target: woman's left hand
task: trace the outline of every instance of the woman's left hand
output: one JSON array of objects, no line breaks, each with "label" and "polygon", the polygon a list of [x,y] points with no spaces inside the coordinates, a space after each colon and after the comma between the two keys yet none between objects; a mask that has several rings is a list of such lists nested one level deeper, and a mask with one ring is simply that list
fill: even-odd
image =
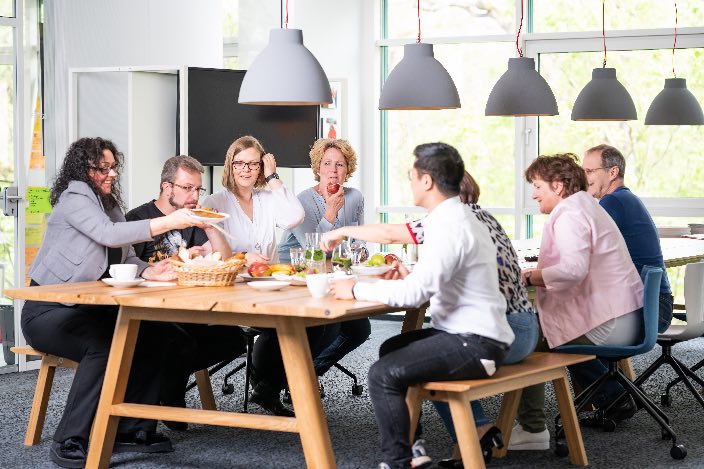
[{"label": "woman's left hand", "polygon": [[274,155],[270,153],[266,153],[262,158],[264,176],[267,177],[276,172],[276,161]]},{"label": "woman's left hand", "polygon": [[147,280],[164,281],[171,281],[177,279],[177,275],[173,268],[172,264],[166,259],[154,264],[146,269],[142,273],[142,277]]},{"label": "woman's left hand", "polygon": [[334,280],[330,282],[330,291],[333,296],[337,299],[354,299],[352,290],[355,284],[356,284],[356,280]]}]

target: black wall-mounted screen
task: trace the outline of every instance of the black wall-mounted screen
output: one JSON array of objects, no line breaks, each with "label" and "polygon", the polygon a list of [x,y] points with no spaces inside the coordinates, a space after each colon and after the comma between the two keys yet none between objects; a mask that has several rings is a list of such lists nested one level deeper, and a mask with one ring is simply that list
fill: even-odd
[{"label": "black wall-mounted screen", "polygon": [[238,104],[238,95],[245,71],[217,69],[189,68],[188,75],[188,154],[197,159],[204,165],[223,166],[227,149],[235,139],[245,135],[252,135],[260,141],[267,152],[274,154],[279,167],[310,167],[309,149],[318,137],[319,121],[319,106],[267,106]]}]

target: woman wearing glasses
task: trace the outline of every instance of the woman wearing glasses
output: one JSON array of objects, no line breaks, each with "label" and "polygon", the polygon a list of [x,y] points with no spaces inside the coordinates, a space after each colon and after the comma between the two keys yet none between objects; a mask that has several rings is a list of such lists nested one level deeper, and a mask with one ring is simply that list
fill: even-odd
[{"label": "woman wearing glasses", "polygon": [[[302,223],[304,216],[304,209],[294,194],[286,188],[276,172],[276,163],[274,155],[265,152],[259,141],[251,136],[243,136],[234,141],[227,151],[222,181],[224,189],[205,198],[202,205],[231,215],[224,223],[224,227],[237,241],[230,240],[230,246],[234,252],[241,251],[246,252],[247,263],[260,262],[277,263],[276,228],[288,230]],[[263,190],[268,185],[269,190]]]},{"label": "woman wearing glasses", "polygon": [[[154,280],[172,280],[176,276],[166,261],[151,266],[136,257],[131,244],[148,240],[169,230],[202,225],[183,209],[166,216],[149,220],[125,222],[118,175],[123,156],[112,142],[99,138],[82,138],[70,146],[51,192],[52,213],[48,218],[44,241],[30,269],[31,285],[45,285],[92,281],[107,277],[109,265],[127,263],[137,265],[137,275]],[[52,302],[26,301],[23,309],[21,323],[23,332],[29,344],[43,352],[71,359],[79,363],[71,386],[62,418],[54,435],[50,451],[50,458],[61,467],[84,467],[89,436],[100,393],[117,314],[117,306],[67,305]],[[125,401],[146,404],[159,404],[159,374],[161,345],[155,325],[146,324],[141,327]],[[164,452],[173,450],[169,439],[156,432],[156,421],[122,418],[119,425],[114,452]]]}]

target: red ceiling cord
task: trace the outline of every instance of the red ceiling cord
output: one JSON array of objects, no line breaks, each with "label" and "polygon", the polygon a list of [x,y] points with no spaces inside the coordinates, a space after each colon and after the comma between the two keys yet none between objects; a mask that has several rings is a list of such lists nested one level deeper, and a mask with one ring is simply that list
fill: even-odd
[{"label": "red ceiling cord", "polygon": [[286,0],[286,5],[285,22],[285,29],[288,29],[289,10],[288,7],[288,0]]},{"label": "red ceiling cord", "polygon": [[519,57],[523,57],[523,51],[519,46],[519,37],[521,32],[523,19],[524,15],[523,2],[523,0],[521,0],[521,16],[518,30],[516,38],[516,48],[519,55]]},{"label": "red ceiling cord", "polygon": [[604,51],[603,68],[605,68],[607,63],[606,43],[605,38],[605,0],[602,0],[602,31],[603,43]]},{"label": "red ceiling cord", "polygon": [[418,26],[418,30],[417,43],[420,43],[421,39],[421,32],[420,13],[420,0],[418,0],[417,3],[417,10]]},{"label": "red ceiling cord", "polygon": [[675,21],[674,38],[674,42],[672,52],[672,69],[674,78],[676,78],[675,65],[675,52],[677,41],[677,33],[678,15],[677,4],[676,0],[674,1],[675,9]]}]

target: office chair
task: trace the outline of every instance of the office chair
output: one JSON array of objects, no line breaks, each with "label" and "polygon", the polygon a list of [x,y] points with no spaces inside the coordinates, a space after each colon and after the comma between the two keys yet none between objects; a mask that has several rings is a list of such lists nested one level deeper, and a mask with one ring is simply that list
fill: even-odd
[{"label": "office chair", "polygon": [[[600,345],[565,345],[554,348],[554,352],[597,355],[597,359],[608,361],[608,372],[585,389],[575,399],[576,413],[581,412],[591,401],[608,380],[615,380],[623,386],[626,392],[618,398],[606,409],[597,413],[597,418],[601,418],[602,428],[606,431],[614,431],[617,423],[604,417],[612,407],[619,405],[620,401],[628,395],[632,397],[640,408],[644,408],[661,427],[661,435],[664,440],[671,439],[672,443],[670,454],[674,459],[683,459],[688,454],[684,445],[676,444],[676,434],[669,425],[669,420],[662,410],[658,408],[638,386],[628,379],[618,365],[619,360],[649,352],[654,346],[657,339],[657,328],[659,309],[659,291],[662,274],[662,269],[645,266],[641,274],[644,281],[644,303],[643,307],[644,327],[643,339],[640,343],[626,346]],[[556,441],[556,452],[559,456],[567,456],[567,449],[563,442]],[[564,436],[558,415],[555,419],[556,430],[555,435],[556,440],[560,439]]]},{"label": "office chair", "polygon": [[704,381],[693,372],[702,365],[698,364],[691,369],[672,355],[672,347],[681,342],[700,337],[704,334],[704,262],[690,264],[686,265],[684,286],[686,317],[686,325],[672,325],[665,332],[658,335],[657,343],[662,347],[662,355],[644,371],[633,383],[640,387],[652,374],[664,364],[668,363],[679,377],[668,384],[665,391],[661,396],[661,404],[668,407],[672,405],[671,388],[682,381],[700,404],[704,407],[704,399],[690,380],[694,381],[700,386],[704,386]]}]

